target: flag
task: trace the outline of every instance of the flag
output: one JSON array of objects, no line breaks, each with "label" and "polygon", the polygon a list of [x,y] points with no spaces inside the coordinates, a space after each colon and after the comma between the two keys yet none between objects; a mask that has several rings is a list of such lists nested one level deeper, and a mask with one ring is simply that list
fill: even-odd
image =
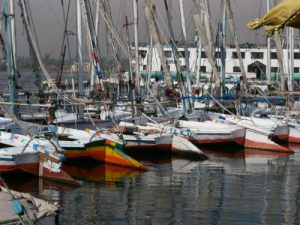
[{"label": "flag", "polygon": [[268,36],[272,36],[274,33],[278,33],[286,26],[297,28],[300,28],[300,0],[285,0],[273,8],[265,15],[261,19],[257,19],[250,21],[247,25],[249,29],[257,29],[263,26],[264,26],[266,32]]}]

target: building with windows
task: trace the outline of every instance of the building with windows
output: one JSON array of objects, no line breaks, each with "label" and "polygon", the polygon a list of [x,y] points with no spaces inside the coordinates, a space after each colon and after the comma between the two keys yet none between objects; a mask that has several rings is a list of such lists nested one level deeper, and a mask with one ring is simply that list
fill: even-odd
[{"label": "building with windows", "polygon": [[[256,48],[241,48],[241,52],[247,77],[255,79],[264,80],[266,79],[267,63],[267,47]],[[195,77],[196,71],[199,70],[202,77],[210,77],[212,73],[212,68],[208,60],[204,50],[203,50],[198,54],[197,48],[193,47],[189,47],[188,50],[189,64],[191,75]],[[239,77],[241,73],[236,49],[231,47],[226,47],[225,62],[226,62],[225,73],[227,78],[234,77]],[[164,45],[163,47],[168,65],[172,74],[176,74],[176,70],[173,53],[170,45]],[[147,72],[149,59],[148,61],[149,53],[148,55],[149,46],[140,47],[140,59],[141,71]],[[271,60],[271,77],[277,77],[279,70],[276,49],[272,49],[270,54]],[[161,69],[160,59],[155,48],[153,48],[152,67],[152,72],[158,73]],[[295,49],[294,58],[294,74],[297,75],[300,71],[300,49]],[[185,62],[185,52],[183,48],[178,48],[179,59],[178,60],[180,67],[183,71],[186,67]],[[283,49],[284,70],[287,74],[289,71],[288,65],[289,53],[287,49]],[[220,50],[218,48],[215,53],[215,58],[216,56],[218,66],[217,67],[220,72],[221,68]],[[201,53],[201,57],[199,61],[197,64],[197,57]]]}]

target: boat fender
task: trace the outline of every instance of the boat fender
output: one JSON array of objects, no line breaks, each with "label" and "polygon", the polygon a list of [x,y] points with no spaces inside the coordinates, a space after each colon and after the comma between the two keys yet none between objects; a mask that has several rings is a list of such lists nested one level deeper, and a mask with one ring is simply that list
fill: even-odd
[{"label": "boat fender", "polygon": [[23,205],[19,202],[21,201],[15,200],[13,200],[12,203],[12,207],[14,211],[17,215],[24,215],[24,210]]},{"label": "boat fender", "polygon": [[222,114],[218,117],[220,120],[226,120],[226,115]]}]

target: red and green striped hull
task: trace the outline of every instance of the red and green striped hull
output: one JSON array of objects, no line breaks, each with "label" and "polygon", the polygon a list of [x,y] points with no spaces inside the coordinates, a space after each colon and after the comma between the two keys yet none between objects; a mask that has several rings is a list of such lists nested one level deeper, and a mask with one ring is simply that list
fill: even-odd
[{"label": "red and green striped hull", "polygon": [[146,169],[143,165],[124,153],[121,149],[123,149],[124,146],[112,141],[108,140],[97,140],[89,143],[85,146],[87,151],[92,158],[103,162],[120,166],[138,169],[139,170],[146,170]]}]

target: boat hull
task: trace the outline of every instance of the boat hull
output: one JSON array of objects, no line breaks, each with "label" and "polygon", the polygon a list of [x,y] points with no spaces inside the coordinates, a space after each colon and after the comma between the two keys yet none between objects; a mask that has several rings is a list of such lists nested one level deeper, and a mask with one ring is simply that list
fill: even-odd
[{"label": "boat hull", "polygon": [[126,149],[141,151],[146,150],[155,150],[156,152],[159,150],[163,151],[168,152],[170,153],[172,148],[172,134],[168,135],[167,134],[161,135],[157,134],[159,135],[146,136],[142,135],[124,135],[124,139],[126,143],[125,148]]},{"label": "boat hull", "polygon": [[296,143],[300,144],[300,130],[299,130],[295,128],[290,128],[289,138],[289,142],[292,143]]},{"label": "boat hull", "polygon": [[270,151],[279,152],[283,152],[292,153],[294,152],[285,146],[279,144],[269,139],[267,135],[247,129],[246,135],[245,146],[247,148],[255,149],[260,150]]},{"label": "boat hull", "polygon": [[197,160],[204,160],[209,158],[198,148],[188,140],[182,137],[174,135],[173,137],[172,144],[172,155],[174,155],[186,158]]},{"label": "boat hull", "polygon": [[25,172],[41,177],[49,179],[63,182],[68,183],[77,184],[77,183],[71,176],[64,172],[61,168],[61,164],[56,162],[53,162],[42,156],[36,153],[25,153],[18,155],[14,156],[15,161],[17,168]]},{"label": "boat hull", "polygon": [[220,133],[201,133],[199,132],[191,136],[190,140],[194,143],[201,145],[222,145],[237,147],[243,147],[245,143],[246,130],[243,128],[235,130],[234,131],[230,133],[226,132]]},{"label": "boat hull", "polygon": [[13,157],[10,157],[0,156],[0,172],[6,172],[11,171],[18,170],[18,169],[15,162]]},{"label": "boat hull", "polygon": [[276,141],[274,142],[288,143],[289,139],[289,137],[290,129],[288,125],[280,125],[276,127],[275,127],[273,132],[271,136],[272,140]]},{"label": "boat hull", "polygon": [[146,169],[143,165],[127,155],[121,150],[124,147],[119,144],[113,141],[102,139],[104,140],[99,140],[93,141],[89,143],[85,146],[90,156],[91,157],[96,160],[107,163],[125,167],[134,168],[140,170],[146,170]]}]

